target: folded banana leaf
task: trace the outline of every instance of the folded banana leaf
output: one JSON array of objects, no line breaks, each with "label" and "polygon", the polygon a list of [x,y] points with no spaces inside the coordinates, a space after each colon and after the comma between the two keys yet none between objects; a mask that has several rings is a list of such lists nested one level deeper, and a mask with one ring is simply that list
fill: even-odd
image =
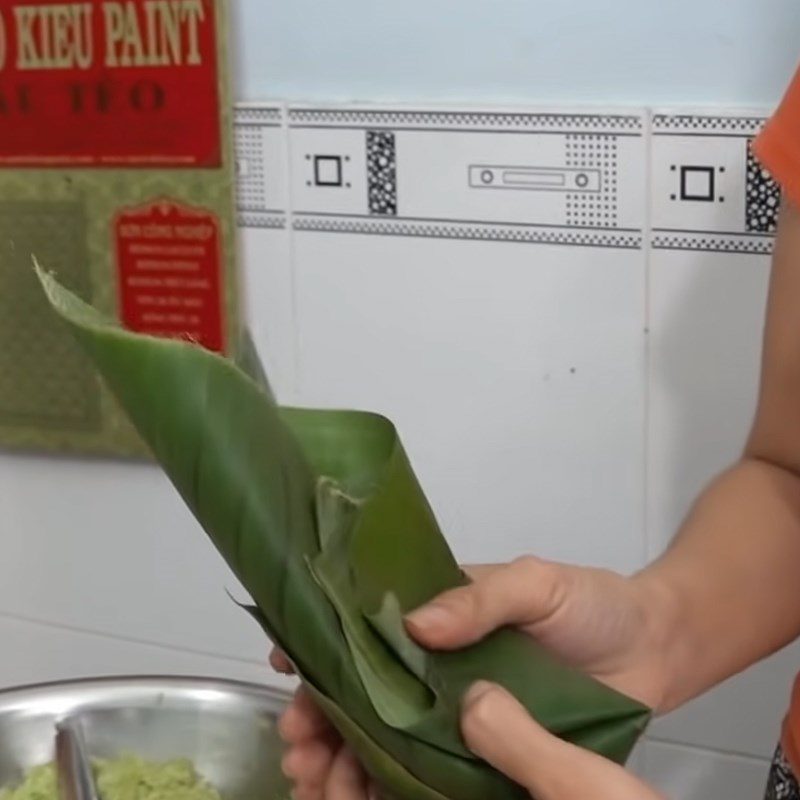
[{"label": "folded banana leaf", "polygon": [[401,800],[511,800],[528,794],[466,750],[459,731],[459,706],[465,690],[479,678],[505,686],[554,735],[623,763],[649,720],[649,709],[559,662],[529,637],[512,630],[501,630],[478,644],[456,653],[430,653],[420,648],[405,634],[403,615],[443,591],[461,585],[465,580],[433,516],[393,425],[382,417],[365,413],[277,407],[252,347],[246,347],[238,364],[188,343],[147,337],[124,331],[38,270],[45,292],[129,415],[135,427],[254,602],[250,610],[271,639],[286,652],[307,688],[389,797]]}]

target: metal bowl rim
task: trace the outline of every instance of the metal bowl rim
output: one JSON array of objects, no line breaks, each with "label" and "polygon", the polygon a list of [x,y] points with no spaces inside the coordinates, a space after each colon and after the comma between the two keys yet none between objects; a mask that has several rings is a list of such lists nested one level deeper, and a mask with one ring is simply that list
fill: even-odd
[{"label": "metal bowl rim", "polygon": [[50,698],[70,698],[74,704],[75,709],[97,709],[105,702],[118,708],[119,692],[134,699],[139,691],[142,699],[150,692],[164,691],[173,699],[190,697],[193,692],[204,691],[217,691],[225,695],[227,700],[237,703],[255,704],[259,709],[269,713],[276,713],[276,706],[284,706],[291,698],[291,693],[269,686],[215,677],[168,675],[121,675],[92,677],[37,683],[0,690],[0,715],[10,710],[29,704],[40,704]]}]

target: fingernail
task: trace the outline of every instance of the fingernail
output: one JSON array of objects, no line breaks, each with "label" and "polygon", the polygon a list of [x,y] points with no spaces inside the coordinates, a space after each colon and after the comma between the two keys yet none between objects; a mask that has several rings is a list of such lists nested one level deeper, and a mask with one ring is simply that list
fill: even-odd
[{"label": "fingernail", "polygon": [[292,738],[289,735],[292,722],[291,718],[294,712],[291,706],[279,717],[277,727],[279,735],[284,742],[288,744]]},{"label": "fingernail", "polygon": [[478,681],[466,692],[462,704],[461,728],[465,743],[469,749],[479,757],[483,757],[486,744],[502,731],[502,720],[498,718],[495,700],[499,687],[486,681]]},{"label": "fingernail", "polygon": [[464,697],[464,705],[469,706],[477,702],[490,693],[495,691],[498,687],[494,684],[487,681],[478,681],[470,687]]},{"label": "fingernail", "polygon": [[287,779],[291,780],[295,777],[292,773],[291,764],[288,754],[281,759],[280,767],[283,775]]},{"label": "fingernail", "polygon": [[454,619],[454,615],[451,609],[439,603],[432,603],[413,612],[406,617],[406,623],[421,631],[448,626]]}]

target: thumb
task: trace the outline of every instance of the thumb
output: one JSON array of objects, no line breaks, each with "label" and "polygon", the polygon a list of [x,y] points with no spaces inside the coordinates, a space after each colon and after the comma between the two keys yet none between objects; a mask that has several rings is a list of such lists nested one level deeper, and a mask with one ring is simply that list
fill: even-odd
[{"label": "thumb", "polygon": [[528,625],[545,619],[556,612],[565,595],[564,572],[556,565],[531,557],[527,557],[506,565],[477,571],[471,584],[444,593],[406,618],[406,624],[410,634],[421,644],[429,649],[442,650],[459,649],[482,639],[491,632],[506,625]]},{"label": "thumb", "polygon": [[473,686],[463,702],[462,729],[466,744],[474,753],[531,793],[538,800],[585,800],[589,796],[595,800],[660,800],[657,794],[619,766],[597,755],[554,737],[532,719],[523,707],[505,690],[493,684],[482,682]]}]

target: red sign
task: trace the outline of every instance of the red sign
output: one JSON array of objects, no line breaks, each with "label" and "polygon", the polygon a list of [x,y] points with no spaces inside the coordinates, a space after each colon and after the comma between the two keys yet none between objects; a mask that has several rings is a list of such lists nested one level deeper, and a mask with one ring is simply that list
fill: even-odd
[{"label": "red sign", "polygon": [[82,166],[215,167],[221,164],[221,130],[214,0],[93,0],[78,2],[27,0],[6,0],[0,9],[0,165],[25,167]]},{"label": "red sign", "polygon": [[211,213],[165,200],[140,208],[125,210],[116,217],[115,228],[117,247],[121,320],[127,329],[149,335],[190,340],[215,352],[224,353],[224,293],[221,287],[221,239],[217,218]]}]

